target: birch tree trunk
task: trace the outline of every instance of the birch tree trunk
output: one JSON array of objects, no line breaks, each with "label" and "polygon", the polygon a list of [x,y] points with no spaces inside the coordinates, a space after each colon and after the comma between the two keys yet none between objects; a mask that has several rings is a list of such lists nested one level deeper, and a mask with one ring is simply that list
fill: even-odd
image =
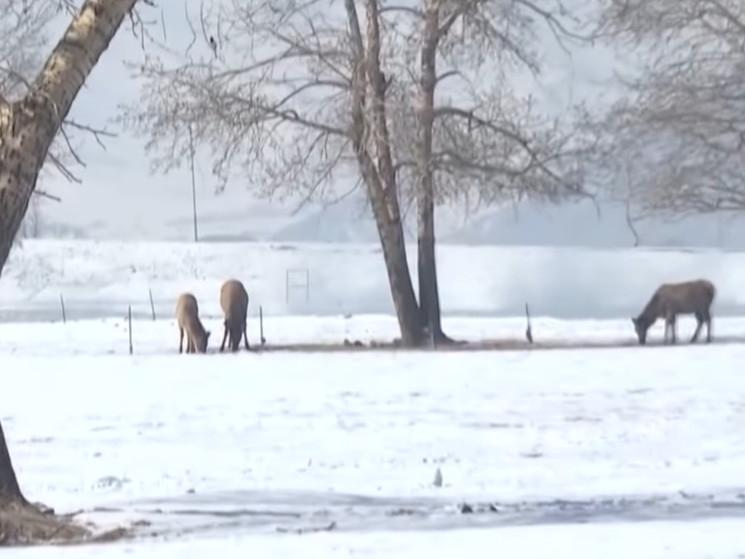
[{"label": "birch tree trunk", "polygon": [[[27,95],[19,101],[10,104],[0,95],[0,274],[5,265],[15,236],[24,217],[40,171],[53,141],[76,96],[123,21],[137,0],[87,0],[79,11],[50,55]],[[16,479],[3,433],[0,425],[0,499],[25,503]]]}]

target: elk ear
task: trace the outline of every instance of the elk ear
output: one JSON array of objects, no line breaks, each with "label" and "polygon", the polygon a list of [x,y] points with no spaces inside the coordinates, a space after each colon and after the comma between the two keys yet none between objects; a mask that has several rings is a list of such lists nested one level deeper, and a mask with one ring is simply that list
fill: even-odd
[{"label": "elk ear", "polygon": [[636,326],[638,322],[638,319],[634,317],[631,318],[632,323]]},{"label": "elk ear", "polygon": [[208,339],[209,339],[210,335],[211,335],[211,331],[206,331],[205,338]]}]

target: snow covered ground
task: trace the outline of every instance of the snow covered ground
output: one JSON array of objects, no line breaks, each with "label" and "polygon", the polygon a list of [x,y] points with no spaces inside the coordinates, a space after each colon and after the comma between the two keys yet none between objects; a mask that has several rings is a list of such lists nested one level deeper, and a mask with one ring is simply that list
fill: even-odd
[{"label": "snow covered ground", "polygon": [[[175,326],[170,320],[134,322],[135,356],[127,356],[126,323],[121,318],[60,323],[0,324],[1,417],[22,484],[30,499],[43,501],[62,511],[84,510],[80,517],[106,527],[140,520],[137,540],[103,547],[19,550],[19,556],[102,553],[108,556],[245,556],[252,552],[271,557],[445,557],[488,550],[512,557],[741,557],[745,547],[740,534],[745,524],[745,383],[742,376],[745,344],[544,351],[461,352],[251,353],[178,356]],[[272,317],[269,341],[338,340],[338,334],[391,338],[397,333],[391,316],[311,317]],[[537,335],[554,339],[630,340],[628,320],[570,321],[538,318],[534,325]],[[460,318],[444,321],[451,334],[467,339],[490,333],[519,336],[524,324],[518,319]],[[714,335],[737,336],[745,327],[740,319],[721,318]],[[297,534],[292,532],[332,527],[330,532]],[[432,484],[439,467],[444,481],[440,488]],[[693,327],[689,320],[679,326],[683,336]]]},{"label": "snow covered ground", "polygon": [[[517,557],[745,557],[745,482],[745,380],[745,319],[737,316],[744,297],[745,254],[713,251],[684,251],[442,247],[439,256],[446,330],[459,340],[523,339],[522,303],[530,301],[536,342],[628,344],[618,348],[575,348],[546,351],[405,352],[401,351],[215,353],[222,334],[217,299],[220,282],[233,275],[244,280],[252,296],[249,341],[259,344],[258,303],[266,309],[264,331],[268,344],[390,340],[398,334],[390,306],[380,254],[371,246],[50,242],[25,242],[0,278],[0,330],[0,416],[26,496],[105,527],[137,522],[135,540],[102,546],[16,550],[18,556],[47,557],[62,555],[237,557],[448,557],[489,553]],[[652,329],[653,346],[636,347],[629,316],[638,312],[659,282],[703,275],[718,283],[713,336],[720,343],[661,347],[662,323]],[[177,355],[178,333],[171,315],[176,294],[187,289],[197,293],[205,324],[212,332],[209,355]],[[285,270],[306,267],[311,273],[310,302],[300,293],[285,294]],[[125,313],[128,304],[135,305],[132,357]],[[687,340],[694,323],[687,317],[679,325],[680,337]],[[64,293],[69,322],[59,321],[59,293]],[[158,320],[149,319],[148,289],[153,290]],[[444,483],[432,484],[439,468]]]}]

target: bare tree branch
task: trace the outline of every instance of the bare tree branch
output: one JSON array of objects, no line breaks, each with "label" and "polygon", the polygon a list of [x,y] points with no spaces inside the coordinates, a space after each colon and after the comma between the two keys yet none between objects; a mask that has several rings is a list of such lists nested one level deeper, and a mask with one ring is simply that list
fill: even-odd
[{"label": "bare tree branch", "polygon": [[704,212],[739,211],[745,209],[745,48],[745,5],[738,0],[659,0],[652,2],[637,0],[605,0],[601,29],[624,49],[635,48],[648,59],[641,74],[623,79],[628,97],[615,105],[603,124],[608,137],[606,151],[623,160],[634,154],[637,181],[645,187],[635,189],[632,202],[645,212],[679,215]]}]

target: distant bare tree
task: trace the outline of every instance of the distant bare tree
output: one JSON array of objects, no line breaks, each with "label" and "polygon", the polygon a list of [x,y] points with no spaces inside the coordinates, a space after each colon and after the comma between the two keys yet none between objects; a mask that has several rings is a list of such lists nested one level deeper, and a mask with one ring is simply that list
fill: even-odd
[{"label": "distant bare tree", "polygon": [[740,0],[601,0],[603,10],[601,30],[619,43],[626,52],[635,51],[644,62],[641,73],[624,79],[628,96],[614,107],[605,125],[619,154],[623,150],[634,151],[636,181],[645,186],[635,193],[634,201],[644,212],[676,214],[728,211],[740,212],[745,209],[745,4]]},{"label": "distant bare tree", "polygon": [[59,11],[58,6],[48,0],[0,0],[0,12],[3,16],[0,20],[0,35],[3,39],[0,43],[0,90],[6,99],[12,100],[20,97],[27,90],[27,86],[42,63],[41,55],[47,42],[46,30]]},{"label": "distant bare tree", "polygon": [[[136,68],[146,80],[143,101],[128,108],[124,122],[148,137],[155,168],[166,171],[188,160],[187,128],[191,126],[196,141],[211,151],[214,172],[221,188],[234,176],[251,183],[260,194],[301,193],[306,199],[330,194],[338,175],[361,176],[377,225],[404,345],[419,345],[428,333],[435,343],[446,340],[441,328],[435,261],[434,204],[460,196],[475,196],[484,203],[532,195],[555,199],[582,192],[576,165],[570,164],[586,144],[562,123],[548,120],[537,112],[530,99],[515,94],[505,85],[510,66],[520,65],[537,73],[541,64],[533,51],[539,21],[559,35],[570,36],[561,19],[568,19],[560,2],[476,0],[421,0],[412,3],[372,0],[344,2],[269,0],[250,3],[234,0],[204,5],[199,15],[187,13],[194,37],[179,58],[171,51]],[[418,304],[408,268],[401,217],[401,201],[411,196],[417,200],[419,251],[419,300]]]}]

